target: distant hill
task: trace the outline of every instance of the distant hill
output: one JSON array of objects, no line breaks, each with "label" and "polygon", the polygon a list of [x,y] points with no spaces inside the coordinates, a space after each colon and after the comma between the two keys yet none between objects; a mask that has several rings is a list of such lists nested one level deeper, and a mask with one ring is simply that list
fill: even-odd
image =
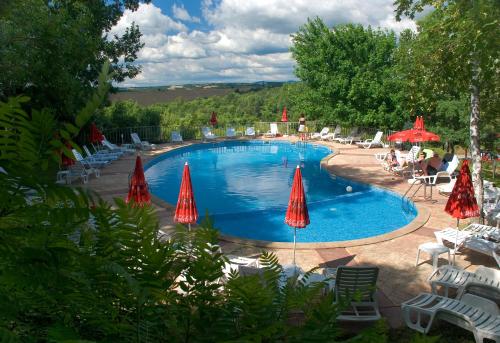
[{"label": "distant hill", "polygon": [[244,93],[255,91],[266,88],[281,87],[286,82],[273,82],[261,81],[254,83],[219,83],[197,84],[192,84],[169,86],[147,87],[125,88],[118,88],[114,94],[111,94],[109,98],[111,102],[129,100],[133,100],[142,106],[146,106],[157,103],[163,103],[172,101],[176,99],[191,100],[202,97],[203,98],[214,96],[222,96],[233,92]]}]

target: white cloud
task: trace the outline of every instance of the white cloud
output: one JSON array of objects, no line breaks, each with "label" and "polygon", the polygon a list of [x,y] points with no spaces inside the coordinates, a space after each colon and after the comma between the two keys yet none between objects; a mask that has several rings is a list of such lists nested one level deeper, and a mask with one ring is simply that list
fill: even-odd
[{"label": "white cloud", "polygon": [[174,18],[184,21],[198,23],[200,23],[200,18],[192,16],[190,16],[188,12],[184,7],[183,5],[179,6],[178,7],[175,3],[172,7],[172,10]]},{"label": "white cloud", "polygon": [[121,84],[125,86],[142,85],[154,85],[221,81],[235,81],[250,82],[263,80],[276,81],[283,81],[295,79],[293,71],[295,63],[288,50],[292,43],[291,37],[309,18],[320,17],[329,27],[343,23],[358,23],[366,26],[379,27],[399,32],[407,28],[415,30],[415,23],[407,18],[397,23],[394,16],[393,0],[332,0],[328,1],[320,0],[202,0],[201,6],[204,20],[211,28],[207,31],[201,31],[193,28],[193,24],[198,18],[191,16],[183,6],[173,5],[172,10],[175,19],[190,23],[190,29],[180,22],[174,20],[162,13],[160,9],[152,4],[141,4],[138,11],[134,12],[127,11],[113,31],[120,32],[133,21],[139,24],[145,46],[138,54],[138,62],[144,67],[140,76]]},{"label": "white cloud", "polygon": [[111,32],[113,34],[123,34],[126,28],[130,26],[134,22],[139,26],[140,30],[143,35],[152,35],[165,34],[168,32],[172,32],[187,31],[187,27],[183,24],[175,21],[162,13],[160,9],[152,4],[141,4],[137,11],[133,12],[129,10],[126,10],[115,27],[114,26]]}]

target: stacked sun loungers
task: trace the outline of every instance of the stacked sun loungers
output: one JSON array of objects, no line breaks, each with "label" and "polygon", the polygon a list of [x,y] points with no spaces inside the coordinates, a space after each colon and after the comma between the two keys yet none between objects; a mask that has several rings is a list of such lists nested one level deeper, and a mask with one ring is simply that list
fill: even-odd
[{"label": "stacked sun loungers", "polygon": [[[500,343],[500,311],[497,305],[500,301],[500,270],[483,266],[478,267],[476,271],[466,271],[450,265],[438,267],[428,278],[432,293],[423,293],[401,304],[404,320],[407,326],[422,333],[427,334],[436,320],[443,320],[472,332],[476,342],[483,342],[486,338]],[[455,244],[455,251],[462,246],[483,253],[495,256],[497,247],[493,247],[500,233],[498,228],[477,224],[472,224],[462,231],[449,228],[435,233],[439,243],[443,243],[447,241]],[[486,245],[478,249],[480,244]]]}]

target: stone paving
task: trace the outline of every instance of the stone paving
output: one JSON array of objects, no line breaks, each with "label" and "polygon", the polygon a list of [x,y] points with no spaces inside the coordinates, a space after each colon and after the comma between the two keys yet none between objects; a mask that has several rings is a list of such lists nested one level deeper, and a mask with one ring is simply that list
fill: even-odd
[{"label": "stone paving", "polygon": [[[431,213],[427,224],[412,232],[400,237],[373,244],[344,248],[310,249],[297,250],[296,254],[297,264],[306,270],[316,267],[334,267],[342,265],[373,265],[381,268],[378,283],[378,295],[382,313],[388,319],[391,326],[396,327],[401,325],[400,303],[422,292],[430,290],[426,279],[432,273],[432,266],[425,253],[421,254],[419,266],[415,267],[415,261],[418,244],[435,240],[433,231],[448,227],[455,227],[456,221],[443,211],[447,199],[434,190],[433,201],[425,200],[421,189],[413,200]],[[331,147],[338,154],[328,161],[328,170],[336,175],[386,188],[401,194],[405,193],[409,186],[406,179],[386,172],[374,158],[374,153],[387,151],[387,149],[363,149],[356,146],[325,142],[320,143]],[[134,167],[135,155],[128,155],[102,169],[100,178],[92,178],[85,186],[95,191],[105,200],[113,204],[114,197],[124,198],[128,190],[128,178]],[[456,262],[459,267],[474,271],[478,265],[496,266],[492,258],[469,251],[456,255]],[[221,242],[222,249],[227,253],[249,256],[257,256],[263,249],[252,245],[227,242]],[[155,204],[160,219],[161,229],[167,231],[173,227],[173,206]],[[152,151],[140,151],[144,164],[157,155],[188,143],[180,145],[165,144]],[[267,249],[276,253],[282,264],[292,263],[292,249]],[[295,136],[281,139],[296,140]],[[440,259],[440,263],[445,263],[445,260]]]}]

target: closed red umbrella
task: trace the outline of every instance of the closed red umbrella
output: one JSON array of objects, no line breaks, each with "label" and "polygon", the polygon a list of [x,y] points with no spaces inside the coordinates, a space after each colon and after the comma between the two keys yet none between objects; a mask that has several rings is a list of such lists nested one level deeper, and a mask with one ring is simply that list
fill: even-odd
[{"label": "closed red umbrella", "polygon": [[[68,167],[75,164],[75,160],[67,156],[65,155],[67,154],[62,153],[62,159],[61,161],[63,166]],[[70,144],[69,143],[65,143],[66,147],[71,151],[72,148]]]},{"label": "closed red umbrella", "polygon": [[147,183],[145,179],[142,163],[140,156],[137,156],[136,160],[135,167],[132,177],[130,181],[129,190],[125,201],[128,203],[133,200],[134,204],[138,206],[143,206],[151,203],[151,196],[149,192]]},{"label": "closed red umbrella", "polygon": [[99,130],[95,124],[96,123],[92,123],[90,127],[90,142],[93,143],[98,143],[104,140],[104,137],[100,130]]},{"label": "closed red umbrella", "polygon": [[293,262],[295,266],[296,235],[296,228],[304,228],[310,223],[305,194],[302,179],[301,171],[299,166],[297,166],[294,178],[285,219],[285,223],[294,228],[294,239]]},{"label": "closed red umbrella", "polygon": [[287,109],[285,105],[282,112],[282,116],[281,121],[284,122],[288,122],[287,113]]},{"label": "closed red umbrella", "polygon": [[210,123],[213,127],[214,126],[217,124],[217,117],[216,112],[213,111],[211,114]]},{"label": "closed red umbrella", "polygon": [[198,212],[196,206],[191,180],[189,167],[186,161],[184,168],[177,204],[174,217],[174,221],[179,223],[188,224],[190,229],[191,224],[197,223],[198,216]]},{"label": "closed red umbrella", "polygon": [[[445,211],[453,217],[457,219],[457,237],[458,235],[458,230],[459,220],[473,217],[477,217],[481,214],[474,194],[474,190],[467,160],[464,160],[454,187],[445,207]],[[455,252],[456,250],[457,241],[455,241]],[[454,254],[454,258],[453,262],[455,262],[455,253]]]}]

